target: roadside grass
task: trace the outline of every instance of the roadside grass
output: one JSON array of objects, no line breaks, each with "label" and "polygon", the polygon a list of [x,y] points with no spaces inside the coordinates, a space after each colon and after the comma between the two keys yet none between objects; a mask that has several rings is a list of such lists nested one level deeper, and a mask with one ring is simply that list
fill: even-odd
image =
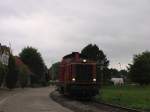
[{"label": "roadside grass", "polygon": [[113,104],[127,107],[136,109],[140,109],[150,111],[150,85],[148,86],[121,86],[123,87],[108,86],[102,87],[100,91],[100,94],[96,96],[96,100],[97,99],[100,101],[102,101],[106,103],[110,103]]}]

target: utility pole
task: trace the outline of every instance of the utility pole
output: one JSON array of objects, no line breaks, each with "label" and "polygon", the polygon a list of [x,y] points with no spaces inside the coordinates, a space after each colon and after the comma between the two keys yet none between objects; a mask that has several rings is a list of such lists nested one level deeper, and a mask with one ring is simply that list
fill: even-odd
[{"label": "utility pole", "polygon": [[122,70],[121,63],[119,61],[118,65],[119,63],[120,70]]},{"label": "utility pole", "polygon": [[120,73],[120,77],[123,78],[121,71],[122,69],[120,61],[118,64],[119,64],[120,68],[120,72],[118,73]]}]

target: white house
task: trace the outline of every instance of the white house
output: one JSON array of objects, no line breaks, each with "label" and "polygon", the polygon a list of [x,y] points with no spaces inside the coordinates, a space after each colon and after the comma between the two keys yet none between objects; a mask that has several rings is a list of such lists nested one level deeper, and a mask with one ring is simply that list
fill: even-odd
[{"label": "white house", "polygon": [[124,85],[124,79],[122,78],[111,78],[111,83],[112,81],[114,85]]}]

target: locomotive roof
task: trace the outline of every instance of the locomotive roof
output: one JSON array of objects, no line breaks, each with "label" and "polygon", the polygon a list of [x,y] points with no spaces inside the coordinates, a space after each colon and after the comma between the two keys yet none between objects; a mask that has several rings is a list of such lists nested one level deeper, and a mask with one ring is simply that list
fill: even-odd
[{"label": "locomotive roof", "polygon": [[85,58],[87,57],[77,52],[72,52],[72,53],[67,55],[63,57],[63,59],[74,58],[77,53],[78,53],[80,58]]}]

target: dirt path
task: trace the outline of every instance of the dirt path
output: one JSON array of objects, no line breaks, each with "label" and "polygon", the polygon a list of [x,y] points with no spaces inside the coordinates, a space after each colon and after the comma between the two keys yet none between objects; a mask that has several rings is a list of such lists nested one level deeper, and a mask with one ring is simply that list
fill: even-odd
[{"label": "dirt path", "polygon": [[0,100],[0,112],[72,112],[72,111],[63,107],[55,102],[49,97],[49,93],[53,91],[55,89],[52,87],[47,87],[45,88],[36,88],[34,89],[30,88],[20,91],[17,92],[17,93],[9,95]]}]

